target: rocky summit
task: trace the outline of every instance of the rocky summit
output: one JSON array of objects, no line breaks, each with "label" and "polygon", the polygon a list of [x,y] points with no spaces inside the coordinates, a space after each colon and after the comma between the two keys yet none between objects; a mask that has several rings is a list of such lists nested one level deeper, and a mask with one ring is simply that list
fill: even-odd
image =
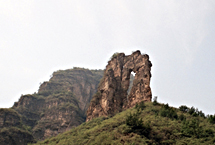
[{"label": "rocky summit", "polygon": [[[104,72],[104,75],[98,87],[97,93],[94,96],[91,102],[87,112],[87,117],[86,122],[94,118],[102,116],[111,116],[125,109],[133,107],[137,103],[144,101],[151,101],[152,95],[150,86],[151,70],[152,65],[147,54],[143,54],[139,51],[137,51],[127,56],[123,53],[115,53],[111,59],[108,63]],[[128,91],[130,82],[130,77],[132,72],[134,72],[135,76],[132,87],[130,91]]]},{"label": "rocky summit", "polygon": [[15,102],[12,108],[8,109],[0,109],[0,145],[25,145],[29,143],[45,139],[52,136],[56,136],[57,134],[62,133],[83,123],[86,119],[86,111],[88,107],[93,94],[95,94],[99,83],[103,75],[103,70],[92,70],[81,68],[74,67],[76,68],[65,70],[61,70],[54,72],[49,81],[45,82],[41,84],[37,93],[24,95],[21,96],[18,102]]}]

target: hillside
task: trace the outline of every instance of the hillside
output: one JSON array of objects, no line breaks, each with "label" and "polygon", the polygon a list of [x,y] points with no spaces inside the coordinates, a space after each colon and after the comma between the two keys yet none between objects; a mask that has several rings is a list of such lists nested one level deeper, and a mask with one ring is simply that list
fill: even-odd
[{"label": "hillside", "polygon": [[69,131],[41,142],[34,145],[44,145],[48,144],[53,145],[75,145],[100,144],[131,145],[156,144],[205,144],[207,145],[215,143],[215,139],[214,135],[215,129],[214,120],[214,116],[209,116],[205,117],[204,113],[194,108],[189,108],[185,106],[181,106],[179,109],[171,107],[167,104],[160,104],[155,101],[153,103],[151,102],[141,103],[132,108],[117,114],[112,117],[102,117],[96,118],[88,122],[84,123],[77,127]]},{"label": "hillside", "polygon": [[35,142],[35,141],[32,135],[28,130],[27,126],[26,126],[22,123],[21,116],[18,112],[12,109],[0,109],[0,144],[3,145],[24,145],[30,142]]},{"label": "hillside", "polygon": [[[86,118],[86,110],[94,93],[95,93],[98,85],[103,75],[103,70],[90,70],[76,67],[76,68],[65,70],[61,70],[54,72],[49,81],[42,83],[38,91],[38,93],[23,95],[20,97],[19,101],[14,103],[13,107],[9,109],[0,109],[0,140],[1,144],[9,145],[8,144],[14,145],[17,144],[24,145],[28,143],[26,142],[31,142],[40,140],[44,140],[45,138],[57,135],[77,126],[84,122]],[[22,143],[21,140],[25,140]],[[7,136],[5,139],[5,135]]]}]

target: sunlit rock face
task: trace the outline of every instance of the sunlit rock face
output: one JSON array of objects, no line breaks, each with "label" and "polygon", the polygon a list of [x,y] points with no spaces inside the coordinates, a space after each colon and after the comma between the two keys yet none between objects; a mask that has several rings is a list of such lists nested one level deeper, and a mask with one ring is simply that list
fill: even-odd
[{"label": "sunlit rock face", "polygon": [[[151,70],[152,65],[147,54],[141,54],[141,51],[137,51],[127,56],[123,53],[120,53],[114,56],[108,63],[105,70],[103,78],[100,83],[97,92],[94,96],[91,102],[87,112],[87,122],[93,118],[101,116],[110,116],[122,111],[124,109],[131,108],[137,103],[143,101],[151,101],[152,95],[150,86]],[[131,72],[134,72],[136,74],[133,83],[132,87],[129,94],[128,93]]]}]

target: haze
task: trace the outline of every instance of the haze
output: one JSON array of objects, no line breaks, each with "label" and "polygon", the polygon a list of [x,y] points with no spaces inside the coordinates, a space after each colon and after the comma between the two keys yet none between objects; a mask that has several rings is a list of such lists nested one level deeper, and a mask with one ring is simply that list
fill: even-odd
[{"label": "haze", "polygon": [[90,1],[84,0],[57,0],[53,1],[49,0],[7,0],[9,1],[0,0],[0,80],[0,108],[12,106],[14,102],[18,100],[22,94],[31,94],[37,91],[41,82],[48,81],[52,72],[61,69],[69,69],[75,66],[93,69],[104,69],[109,59],[114,52],[124,52],[128,55],[137,50],[148,54],[153,65],[152,72],[151,85],[153,96],[158,96],[158,101],[164,103],[177,107],[181,105],[193,106],[201,110],[207,114],[215,114],[215,82],[215,66],[215,1],[211,0],[182,0],[184,1],[172,0],[153,1],[145,0],[94,0]]}]

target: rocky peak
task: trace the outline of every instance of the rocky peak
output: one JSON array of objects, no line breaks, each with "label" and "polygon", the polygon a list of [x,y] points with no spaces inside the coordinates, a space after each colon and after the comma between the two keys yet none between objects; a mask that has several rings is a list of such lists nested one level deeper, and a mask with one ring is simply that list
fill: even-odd
[{"label": "rocky peak", "polygon": [[60,70],[56,72],[54,72],[49,82],[44,82],[40,87],[38,91],[38,94],[45,95],[49,95],[52,93],[67,92],[71,92],[75,95],[77,100],[78,100],[78,104],[81,110],[85,112],[87,109],[89,105],[88,105],[92,97],[95,93],[98,86],[99,81],[102,77],[103,73],[103,70],[90,70],[82,68],[75,67],[75,68],[62,71],[63,70]]},{"label": "rocky peak", "polygon": [[[85,121],[86,117],[86,111],[88,107],[93,94],[95,94],[99,83],[103,75],[103,70],[90,70],[76,67],[72,69],[60,70],[54,72],[49,81],[42,83],[39,88],[38,93],[30,94],[26,95],[22,95],[18,102],[15,102],[11,110],[17,111],[20,115],[23,124],[29,127],[32,134],[35,140],[42,140],[49,137],[54,136],[58,134],[68,130],[79,125]],[[0,114],[0,126],[7,126],[1,122],[3,122],[4,118]],[[13,122],[8,125],[12,126]]]},{"label": "rocky peak", "polygon": [[[93,118],[101,116],[106,116],[113,115],[120,112],[124,109],[133,107],[137,103],[143,101],[151,101],[152,96],[150,87],[151,69],[152,65],[147,54],[143,54],[139,50],[127,56],[123,53],[114,54],[111,59],[108,63],[105,70],[103,78],[100,83],[97,92],[94,96],[91,102],[87,112],[87,122]],[[131,72],[133,72],[136,74],[133,83],[132,87],[128,95],[129,84]]]}]

